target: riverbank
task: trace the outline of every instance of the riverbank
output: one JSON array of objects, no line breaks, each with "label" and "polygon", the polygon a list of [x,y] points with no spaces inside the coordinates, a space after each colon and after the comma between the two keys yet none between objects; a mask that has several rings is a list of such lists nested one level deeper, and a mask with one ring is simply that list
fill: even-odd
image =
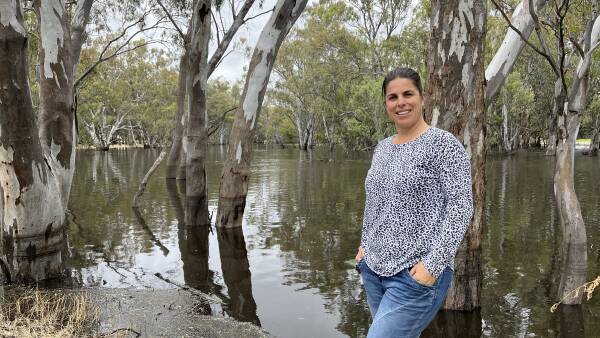
[{"label": "riverbank", "polygon": [[[2,301],[11,301],[14,309],[15,302],[20,308],[23,302],[19,300],[22,295],[35,294],[35,302],[47,304],[58,312],[69,313],[70,316],[81,316],[82,311],[72,311],[73,304],[79,309],[86,307],[84,320],[88,326],[84,335],[108,337],[204,337],[219,338],[224,337],[239,338],[270,337],[267,333],[257,326],[250,323],[239,322],[229,318],[207,315],[219,306],[208,296],[204,296],[200,293],[182,289],[125,289],[93,288],[40,291],[18,288],[7,288]],[[23,336],[23,332],[34,332],[31,328],[39,323],[21,320],[20,326],[15,325],[15,318],[8,314],[0,324],[5,330],[3,334],[14,332],[14,336]],[[45,332],[44,336],[58,337],[79,335],[73,333],[69,334],[63,328],[57,327],[53,333]],[[60,321],[66,324],[76,320],[72,318],[64,318]],[[23,309],[25,311],[32,310],[36,307],[30,305]],[[51,304],[60,298],[60,304]],[[74,299],[78,301],[74,303],[68,301]],[[7,304],[2,304],[2,308],[7,308]],[[94,321],[91,326],[89,321]],[[21,318],[27,314],[23,313]]]}]

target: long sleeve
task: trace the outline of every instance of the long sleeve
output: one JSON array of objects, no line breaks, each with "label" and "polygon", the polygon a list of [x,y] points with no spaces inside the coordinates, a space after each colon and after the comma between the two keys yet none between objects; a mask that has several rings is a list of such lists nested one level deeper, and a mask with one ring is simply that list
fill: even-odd
[{"label": "long sleeve", "polygon": [[471,174],[471,167],[468,155],[458,140],[452,139],[441,154],[439,163],[441,184],[446,200],[446,207],[441,221],[439,225],[439,235],[435,237],[428,253],[424,256],[423,261],[425,267],[434,277],[438,278],[446,266],[451,265],[468,227],[473,213]]}]

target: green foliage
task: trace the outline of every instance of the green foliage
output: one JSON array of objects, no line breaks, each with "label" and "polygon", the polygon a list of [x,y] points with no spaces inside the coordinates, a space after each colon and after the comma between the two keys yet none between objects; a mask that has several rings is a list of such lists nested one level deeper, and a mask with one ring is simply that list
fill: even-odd
[{"label": "green foliage", "polygon": [[[269,134],[275,134],[274,129],[279,129],[280,137],[294,131],[298,141],[298,119],[312,120],[314,142],[322,144],[339,144],[348,149],[368,149],[374,147],[378,140],[393,132],[384,110],[381,94],[381,83],[384,73],[393,68],[403,66],[415,68],[424,75],[426,71],[424,61],[428,43],[429,20],[426,6],[418,7],[416,13],[403,27],[395,29],[388,36],[385,30],[368,32],[361,22],[361,10],[375,11],[384,26],[391,27],[398,23],[399,18],[389,18],[374,1],[363,1],[353,2],[349,5],[340,1],[324,1],[307,9],[304,25],[293,30],[282,46],[274,70],[275,85],[269,93],[270,113],[282,113],[287,119],[275,119],[271,114],[269,122]],[[396,13],[404,12],[407,1],[395,1]]]},{"label": "green foliage", "polygon": [[[114,134],[114,139],[106,139],[107,144],[118,142],[127,143],[139,142],[148,146],[166,142],[169,137],[176,106],[175,102],[178,73],[168,65],[172,63],[160,50],[150,50],[143,46],[143,41],[138,41],[139,48],[98,65],[94,74],[86,79],[79,90],[78,118],[80,126],[93,125],[107,135],[110,128],[120,128],[118,133]],[[82,51],[80,72],[85,71],[97,58],[104,41],[98,40]],[[82,137],[82,142],[90,142],[93,136]]]}]

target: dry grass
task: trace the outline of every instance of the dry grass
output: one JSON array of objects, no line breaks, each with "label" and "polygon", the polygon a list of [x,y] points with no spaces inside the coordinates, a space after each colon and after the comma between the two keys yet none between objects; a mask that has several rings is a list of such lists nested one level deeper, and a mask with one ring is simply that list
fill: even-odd
[{"label": "dry grass", "polygon": [[46,291],[41,291],[37,289],[20,289],[11,291],[10,295],[0,300],[0,337],[75,337],[90,336],[98,324],[99,309],[91,303],[87,295],[83,293],[77,293]]},{"label": "dry grass", "polygon": [[557,303],[553,304],[549,311],[554,312],[563,301],[569,297],[573,297],[574,298],[579,296],[580,292],[586,293],[586,300],[590,300],[594,291],[600,284],[600,275],[595,279],[580,286],[574,290],[570,291],[562,300]]}]

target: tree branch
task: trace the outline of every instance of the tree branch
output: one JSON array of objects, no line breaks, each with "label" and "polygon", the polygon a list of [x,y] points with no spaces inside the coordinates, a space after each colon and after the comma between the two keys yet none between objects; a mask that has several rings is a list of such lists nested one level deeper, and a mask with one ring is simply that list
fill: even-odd
[{"label": "tree branch", "polygon": [[[513,25],[510,19],[501,7],[495,0],[491,0],[491,1],[499,12],[500,12],[502,16],[505,20],[510,28],[521,37],[524,42],[537,53],[546,58],[552,67],[558,77],[558,69],[555,65],[553,60],[550,55],[536,47],[535,45],[530,42],[518,28]],[[536,27],[539,26],[539,21],[537,21],[537,16],[534,19],[534,24]],[[531,0],[527,0],[529,1],[530,11],[531,13],[531,6],[533,6]],[[537,33],[537,27],[536,30]]]},{"label": "tree branch", "polygon": [[163,10],[175,28],[179,34],[183,41],[185,41],[185,35],[175,21],[172,16],[171,16],[169,11],[168,11],[160,0],[156,0],[159,5]]},{"label": "tree branch", "polygon": [[255,1],[256,0],[246,0],[243,5],[238,14],[234,16],[234,20],[230,27],[223,37],[223,39],[219,43],[217,48],[211,57],[208,63],[208,76],[210,76],[223,58],[226,51],[231,41],[241,25],[242,25],[248,20],[243,20],[251,8]]},{"label": "tree branch", "polygon": [[217,119],[210,122],[210,125],[207,131],[207,137],[209,137],[217,131],[223,123],[225,118],[227,114],[237,109],[237,107],[233,107],[222,114],[220,118]]},{"label": "tree branch", "polygon": [[[528,0],[528,4],[529,12],[532,17],[536,34],[544,51],[543,55],[547,60],[550,64],[554,71],[556,76],[563,77],[563,73],[559,69],[555,61],[552,57],[548,47],[544,38],[542,34],[541,27],[539,21],[539,17],[538,17],[534,7],[533,0]],[[566,86],[564,89],[566,90]]]}]

